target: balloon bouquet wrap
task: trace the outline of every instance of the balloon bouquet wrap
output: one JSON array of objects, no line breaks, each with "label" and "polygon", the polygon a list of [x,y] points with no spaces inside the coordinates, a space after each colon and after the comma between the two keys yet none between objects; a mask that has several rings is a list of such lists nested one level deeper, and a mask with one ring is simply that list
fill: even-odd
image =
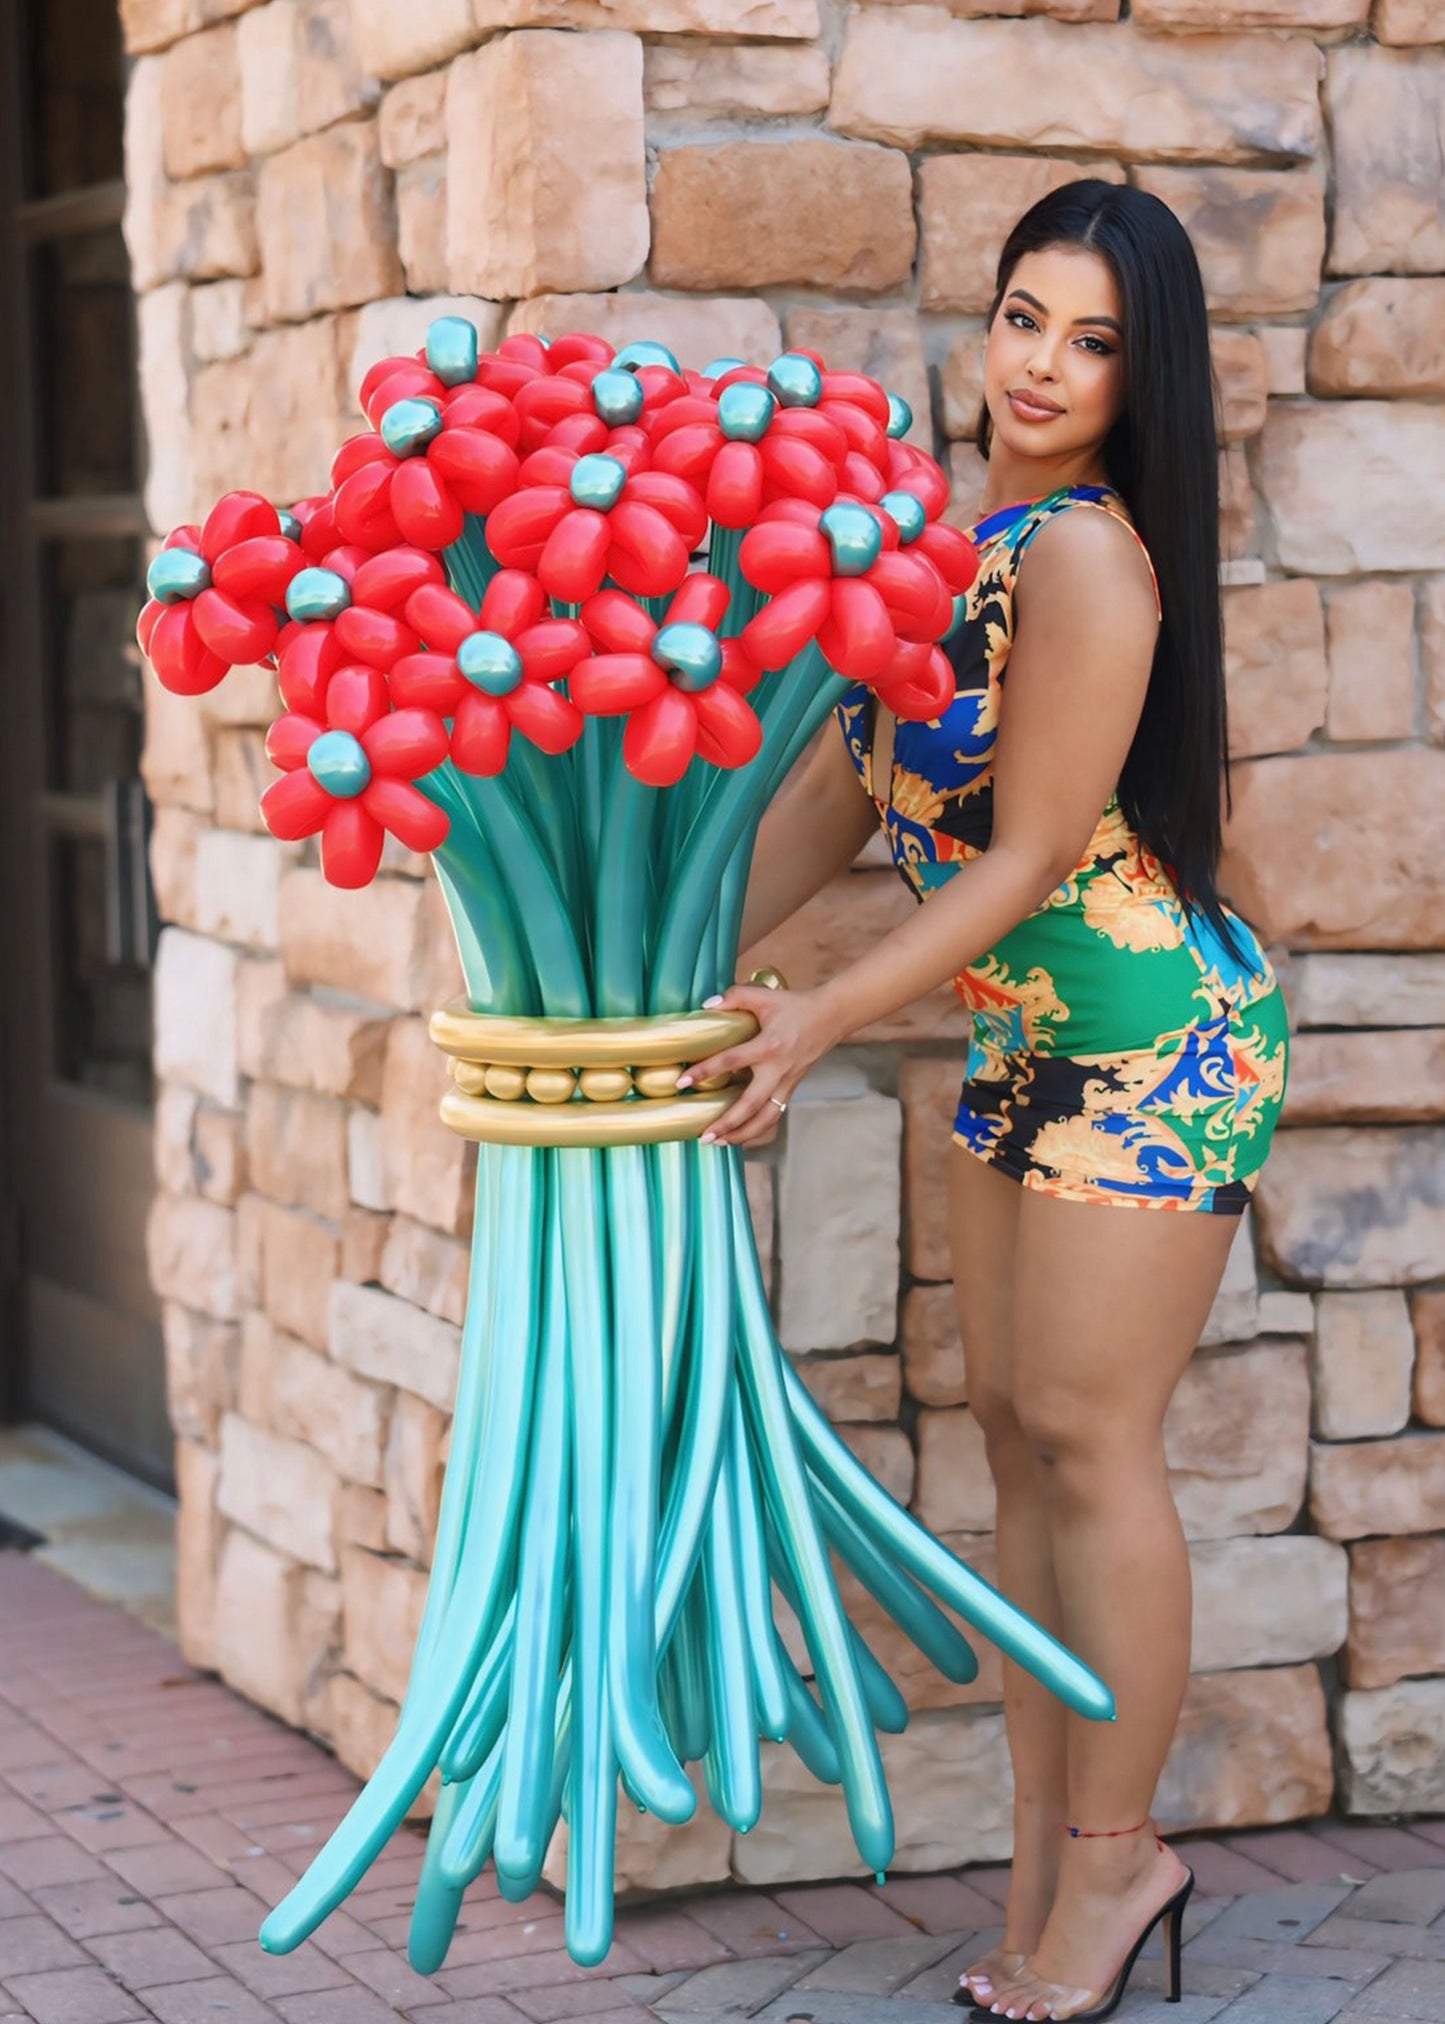
[{"label": "balloon bouquet wrap", "polygon": [[[441,1777],[411,1928],[410,1959],[425,1972],[443,1963],[466,1889],[490,1859],[507,1899],[535,1891],[560,1815],[567,1820],[565,1943],[579,1964],[600,1963],[612,1942],[617,1794],[669,1824],[689,1820],[699,1800],[685,1767],[700,1760],[709,1803],[740,1834],[761,1816],[761,1738],[789,1744],[816,1779],[841,1787],[860,1858],[881,1875],[895,1849],[892,1811],[875,1732],[906,1728],[905,1698],[843,1612],[831,1557],[836,1555],[948,1680],[969,1682],[978,1660],[941,1600],[1087,1718],[1114,1719],[1105,1683],[910,1518],[836,1435],[781,1351],[768,1311],[737,1149],[697,1142],[736,1091],[675,1086],[683,1067],[757,1031],[749,1013],[696,1008],[733,981],[748,868],[762,811],[840,697],[862,682],[901,717],[936,718],[955,692],[943,651],[977,564],[970,542],[941,520],[948,489],[938,464],[903,441],[910,414],[873,380],[793,351],[764,368],[729,359],[686,372],[662,345],[514,336],[484,356],[469,322],[436,320],[420,353],[374,364],[360,388],[369,430],[340,447],[329,492],[280,510],[252,492],[224,496],[202,526],[177,528],[153,562],[138,635],[161,683],[188,695],[211,690],[234,664],[274,664],[283,708],[271,730],[263,820],[280,839],[316,838],[326,879],[359,888],[376,874],[386,834],[431,857],[454,927],[466,992],[431,1020],[452,1072],[441,1119],[479,1144],[471,1269],[454,1423],[426,1605],[394,1741],[335,1832],[260,1931],[268,1951],[294,1949],[354,1888],[436,1771]],[[801,1628],[817,1691],[803,1679],[776,1627],[774,1591]]]}]

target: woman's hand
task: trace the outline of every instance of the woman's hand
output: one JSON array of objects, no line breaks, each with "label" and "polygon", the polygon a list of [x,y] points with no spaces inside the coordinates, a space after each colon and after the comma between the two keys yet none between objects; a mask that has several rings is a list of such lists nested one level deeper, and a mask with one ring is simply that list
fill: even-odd
[{"label": "woman's hand", "polygon": [[750,1078],[716,1124],[702,1135],[703,1141],[747,1147],[765,1145],[776,1136],[787,1100],[810,1069],[837,1041],[818,993],[736,984],[719,996],[706,1001],[708,1009],[743,1009],[755,1015],[761,1027],[756,1037],[694,1063],[678,1079],[680,1090],[721,1073],[751,1070]]}]

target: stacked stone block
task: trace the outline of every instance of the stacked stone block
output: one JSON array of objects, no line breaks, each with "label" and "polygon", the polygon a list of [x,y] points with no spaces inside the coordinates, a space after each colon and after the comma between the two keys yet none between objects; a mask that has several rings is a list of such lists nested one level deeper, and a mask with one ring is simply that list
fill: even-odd
[{"label": "stacked stone block", "polygon": [[[1132,182],[1163,197],[1189,225],[1205,271],[1220,399],[1225,604],[1235,792],[1228,890],[1268,935],[1297,1029],[1286,1120],[1202,1344],[1168,1412],[1166,1454],[1194,1565],[1194,1671],[1157,1811],[1166,1823],[1209,1827],[1445,1805],[1445,892],[1440,815],[1445,786],[1445,19],[1433,0],[1132,0],[841,0],[121,0],[131,51],[127,226],[139,306],[152,527],[160,534],[236,483],[285,499],[322,487],[370,360],[417,344],[432,314],[461,307],[490,344],[509,329],[662,337],[689,363],[804,344],[881,376],[914,404],[916,436],[950,463],[958,519],[977,511],[981,324],[1005,230],[1035,196],[1081,173]],[[200,708],[150,689],[146,778],[156,805],[158,1185],[150,1254],[162,1300],[181,1499],[181,1623],[187,1652],[367,1770],[388,1738],[425,1584],[463,1313],[472,1156],[435,1118],[444,1079],[424,1018],[460,981],[439,894],[421,861],[393,848],[366,896],[329,891],[308,848],[275,843],[258,824],[270,678],[243,670]],[[799,1090],[783,1142],[752,1166],[752,1200],[783,1342],[828,1413],[885,1484],[990,1578],[993,1496],[966,1390],[967,1290],[951,1286],[945,1215],[951,1115],[966,1033],[945,989],[860,1033]],[[916,1712],[905,1735],[883,1739],[905,1870],[1007,1854],[1010,1804],[996,1653],[967,1689],[944,1683],[851,1584],[847,1602]],[[741,1839],[710,1814],[665,1832],[624,1808],[619,1878],[656,1888],[729,1876],[767,1883],[849,1870],[840,1799],[768,1745],[765,1816]],[[757,954],[806,986],[871,945],[911,904],[876,844]]]}]

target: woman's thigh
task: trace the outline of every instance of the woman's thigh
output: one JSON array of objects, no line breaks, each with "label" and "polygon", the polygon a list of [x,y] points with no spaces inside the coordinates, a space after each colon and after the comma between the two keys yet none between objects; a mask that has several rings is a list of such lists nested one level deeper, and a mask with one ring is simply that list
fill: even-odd
[{"label": "woman's thigh", "polygon": [[951,1156],[949,1214],[954,1290],[965,1365],[967,1402],[986,1432],[999,1430],[999,1421],[1009,1414],[1013,1388],[1011,1347],[1015,1250],[1019,1231],[1022,1189],[974,1155],[954,1145]]}]

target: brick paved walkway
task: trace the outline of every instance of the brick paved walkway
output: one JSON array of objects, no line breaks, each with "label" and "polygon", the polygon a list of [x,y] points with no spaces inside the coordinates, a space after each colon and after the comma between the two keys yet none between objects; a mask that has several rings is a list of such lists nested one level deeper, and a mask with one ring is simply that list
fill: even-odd
[{"label": "brick paved walkway", "polygon": [[[171,2024],[379,2024],[407,2016],[433,2024],[543,2024],[576,2017],[617,2024],[625,2017],[691,2024],[746,2015],[790,2024],[941,2024],[962,2014],[946,2000],[963,1963],[998,1932],[1007,1870],[995,1864],[948,1874],[758,1892],[714,1889],[617,1911],[615,1945],[604,1968],[579,1969],[564,1950],[561,1903],[547,1891],[513,1906],[484,1878],[470,1895],[447,1966],[433,1979],[413,1974],[403,1953],[422,1837],[404,1832],[347,1907],[290,1957],[271,1959],[255,1943],[256,1926],[348,1804],[356,1783],[325,1753],[187,1666],[163,1637],[16,1552],[0,1555],[0,2024],[119,2024],[152,2017]],[[1157,1933],[1116,2015],[1127,2024],[1381,2024],[1445,2019],[1445,1819],[1372,1826],[1331,1818],[1307,1827],[1182,1838],[1173,1844],[1197,1872],[1186,1925],[1183,2002],[1163,2002]]]}]

